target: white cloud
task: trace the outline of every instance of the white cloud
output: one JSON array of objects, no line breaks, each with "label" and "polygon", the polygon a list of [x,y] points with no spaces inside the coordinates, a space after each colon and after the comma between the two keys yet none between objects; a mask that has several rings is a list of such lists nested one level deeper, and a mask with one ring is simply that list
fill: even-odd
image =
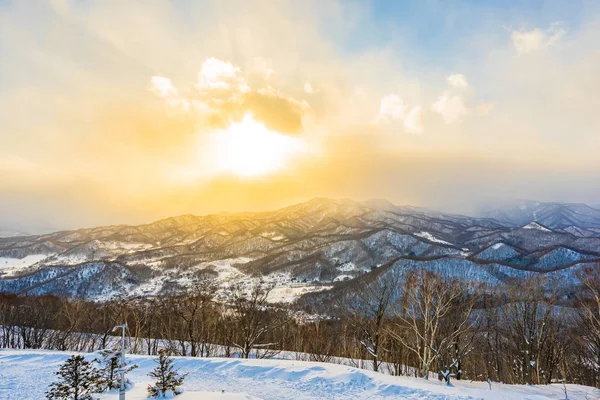
[{"label": "white cloud", "polygon": [[158,76],[154,76],[151,78],[149,90],[161,97],[165,100],[170,107],[175,108],[180,108],[186,111],[189,109],[189,103],[186,99],[181,97],[178,91],[169,78]]},{"label": "white cloud", "polygon": [[239,67],[235,66],[231,63],[227,62],[212,57],[205,60],[202,64],[201,69],[198,75],[198,82],[196,87],[201,90],[207,90],[219,89],[228,90],[230,89],[237,90],[243,93],[250,91],[250,89],[244,77],[240,76],[241,71]]},{"label": "white cloud", "polygon": [[402,99],[398,95],[394,94],[390,94],[383,97],[380,104],[380,109],[379,114],[377,118],[379,121],[390,120],[394,120],[403,119],[405,113],[406,107]]},{"label": "white cloud", "polygon": [[452,74],[447,77],[447,81],[452,87],[457,88],[464,88],[468,87],[468,83],[465,76],[461,74]]},{"label": "white cloud", "polygon": [[309,82],[305,82],[304,87],[305,92],[311,94],[316,92],[315,90]]},{"label": "white cloud", "polygon": [[[311,107],[306,100],[298,100],[282,92],[270,84],[265,77],[262,83],[267,85],[259,89],[255,89],[249,86],[244,76],[244,71],[229,62],[210,57],[204,61],[198,74],[198,81],[191,87],[183,87],[180,91],[175,87],[169,78],[158,76],[151,77],[149,90],[159,96],[172,108],[178,111],[192,111],[199,120],[211,126],[223,126],[233,121],[237,121],[246,113],[252,114],[256,120],[264,124],[270,129],[283,133],[298,133],[303,131],[302,119],[311,113]],[[316,92],[311,85],[310,89]],[[258,72],[263,71],[258,67]]]},{"label": "white cloud", "polygon": [[404,127],[408,132],[415,133],[423,133],[423,127],[421,119],[422,115],[422,107],[418,105],[411,108],[410,111],[399,96],[395,94],[390,94],[383,97],[381,101],[379,113],[374,122],[379,124],[384,123],[388,123],[392,121],[399,121],[403,123]]},{"label": "white cloud", "polygon": [[520,55],[539,51],[551,45],[560,39],[566,32],[562,24],[557,22],[552,24],[548,29],[544,30],[538,28],[528,31],[512,31],[511,38],[516,52]]},{"label": "white cloud", "polygon": [[452,95],[447,91],[438,97],[438,98],[432,105],[432,110],[440,114],[447,125],[455,122],[459,122],[467,113],[467,109],[461,97],[456,95]]},{"label": "white cloud", "polygon": [[150,90],[156,94],[162,97],[166,97],[170,96],[177,95],[177,90],[174,86],[169,78],[158,76],[152,76],[150,84]]}]

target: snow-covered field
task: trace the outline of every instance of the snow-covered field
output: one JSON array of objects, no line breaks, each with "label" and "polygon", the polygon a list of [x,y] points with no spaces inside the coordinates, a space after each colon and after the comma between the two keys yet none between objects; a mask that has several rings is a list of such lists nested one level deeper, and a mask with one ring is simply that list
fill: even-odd
[{"label": "snow-covered field", "polygon": [[45,259],[49,256],[42,254],[35,254],[33,255],[29,255],[21,259],[17,258],[0,257],[0,271],[8,276],[27,268]]},{"label": "snow-covered field", "polygon": [[[500,400],[521,399],[536,400],[565,398],[562,385],[529,386],[493,384],[491,391],[486,382],[454,382],[451,388],[435,380],[426,381],[421,379],[390,376],[340,365],[287,360],[250,360],[215,358],[194,358],[176,357],[176,365],[182,373],[188,373],[183,386],[185,393],[177,398],[183,400],[231,400],[334,399],[491,399]],[[0,400],[42,400],[47,387],[54,379],[53,373],[72,354],[64,352],[32,350],[0,350]],[[140,366],[128,375],[135,385],[127,393],[127,400],[146,399],[146,385],[151,382],[147,374],[155,365],[152,356],[132,356],[128,358]],[[600,399],[600,391],[590,387],[574,385],[566,385],[569,399]],[[100,395],[101,400],[118,398],[116,391]],[[87,354],[86,359],[94,358],[95,354]]]}]

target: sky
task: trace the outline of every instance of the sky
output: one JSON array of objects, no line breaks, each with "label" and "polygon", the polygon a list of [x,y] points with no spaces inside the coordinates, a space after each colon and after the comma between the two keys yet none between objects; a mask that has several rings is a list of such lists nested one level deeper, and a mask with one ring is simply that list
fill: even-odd
[{"label": "sky", "polygon": [[0,229],[32,232],[124,223],[137,224],[182,214],[269,210],[317,197],[364,199],[384,198],[393,202],[469,214],[485,203],[515,198],[600,204],[600,3],[593,1],[394,1],[151,0],[140,2],[80,0],[24,1],[0,0]]}]

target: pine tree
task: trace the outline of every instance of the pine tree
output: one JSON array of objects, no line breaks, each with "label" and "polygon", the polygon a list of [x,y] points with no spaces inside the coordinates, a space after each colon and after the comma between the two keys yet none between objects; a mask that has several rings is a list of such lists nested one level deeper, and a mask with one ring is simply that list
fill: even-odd
[{"label": "pine tree", "polygon": [[75,355],[66,360],[66,361],[55,374],[59,377],[59,381],[51,384],[46,394],[47,399],[56,400],[93,400],[91,393],[96,393],[100,391],[100,373],[91,362],[86,361],[82,355]]},{"label": "pine tree", "polygon": [[[103,364],[100,371],[101,377],[101,385],[103,391],[120,388],[120,376],[119,372],[121,360],[121,352],[114,350],[103,350],[98,353],[103,357],[97,362]],[[125,374],[138,367],[136,364],[131,365],[125,364]],[[126,378],[126,387],[131,386],[131,382]]]},{"label": "pine tree", "polygon": [[183,392],[178,388],[181,386],[186,375],[179,374],[177,369],[174,368],[173,361],[170,357],[170,353],[165,349],[161,349],[159,352],[159,357],[156,361],[158,365],[149,374],[149,376],[156,379],[155,385],[148,385],[148,391],[151,397],[158,397],[163,398],[170,393],[177,395]]}]

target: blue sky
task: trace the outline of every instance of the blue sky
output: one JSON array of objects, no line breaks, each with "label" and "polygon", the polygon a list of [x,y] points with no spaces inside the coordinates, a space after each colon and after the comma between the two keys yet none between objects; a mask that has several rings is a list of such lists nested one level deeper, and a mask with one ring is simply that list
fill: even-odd
[{"label": "blue sky", "polygon": [[405,59],[406,66],[417,69],[421,66],[434,64],[443,67],[450,67],[485,56],[485,49],[478,48],[477,39],[483,35],[490,36],[493,40],[506,41],[506,33],[514,28],[527,30],[547,26],[559,20],[572,30],[577,30],[584,12],[597,12],[598,3],[578,0],[570,1],[547,1],[543,0],[521,1],[478,1],[474,0],[460,1],[427,0],[419,1],[371,0],[373,1],[346,1],[341,3],[352,12],[358,6],[361,10],[360,19],[351,31],[345,31],[336,37],[350,53],[374,47],[389,47],[400,52],[411,49],[411,56]]}]

